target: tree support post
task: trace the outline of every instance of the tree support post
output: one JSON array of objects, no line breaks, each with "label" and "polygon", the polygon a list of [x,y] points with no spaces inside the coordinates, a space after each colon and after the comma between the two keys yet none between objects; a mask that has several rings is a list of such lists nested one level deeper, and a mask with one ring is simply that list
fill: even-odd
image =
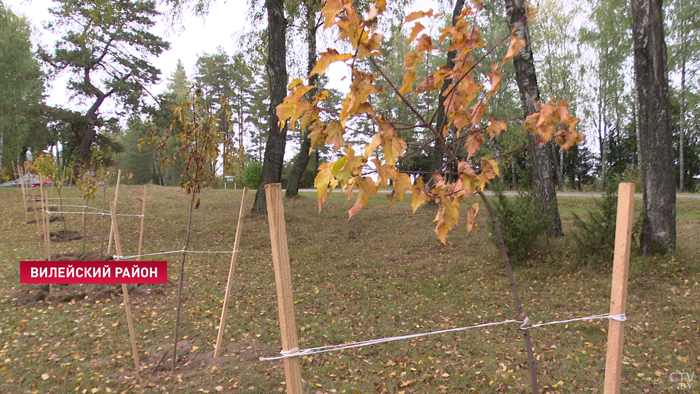
[{"label": "tree support post", "polygon": [[248,188],[244,186],[240,207],[233,249],[228,277],[223,304],[220,322],[214,354],[214,358],[218,357],[222,354],[223,348],[223,338],[227,317],[228,303],[234,278],[239,248],[242,229],[242,222],[244,215],[244,211]]},{"label": "tree support post", "polygon": [[[50,231],[50,218],[48,214],[48,197],[45,197],[43,189],[44,176],[39,175],[40,195],[40,206],[42,209],[42,213],[43,231],[46,259],[46,261],[51,261]],[[53,287],[52,284],[49,284],[49,294],[52,294]]]},{"label": "tree support post", "polygon": [[[21,190],[23,201],[24,210],[25,216],[25,222],[29,221],[28,217],[27,204],[27,197],[24,189],[23,174],[21,166],[17,166],[17,172]],[[14,167],[14,161],[13,163],[13,169]]]},{"label": "tree support post", "polygon": [[[265,185],[265,190],[273,260],[278,301],[282,346],[282,351],[287,352],[298,350],[298,341],[295,320],[290,267],[285,223],[284,218],[283,200],[280,182]],[[299,356],[284,358],[284,366],[287,394],[303,394],[300,361]]]},{"label": "tree support post", "polygon": [[[631,183],[620,183],[618,191],[618,200],[612,283],[610,306],[610,315],[624,315],[626,310],[626,302],[631,239],[634,209],[635,185]],[[623,353],[624,335],[624,321],[609,319],[608,339],[606,355],[606,362],[604,386],[604,394],[619,394],[621,381],[621,365]]]},{"label": "tree support post", "polygon": [[[30,198],[31,203],[32,201],[32,206],[34,215],[34,219],[37,229],[37,236],[39,237],[41,233],[41,230],[38,217],[36,200],[34,190],[31,186],[31,182],[30,184],[29,188],[29,192],[27,192],[27,197]],[[29,180],[29,172],[25,167],[25,174],[27,174]],[[41,239],[42,238],[39,238],[39,243]]]},{"label": "tree support post", "polygon": [[147,183],[144,187],[142,199],[142,208],[141,212],[140,225],[139,240],[137,254],[137,261],[141,260],[142,245],[143,239],[144,225],[146,209]]},{"label": "tree support post", "polygon": [[[117,176],[117,180],[113,204],[114,204],[116,209],[118,197],[120,183],[121,175],[121,169],[119,169],[118,172]],[[109,255],[111,251],[113,237],[114,229],[113,227],[114,221],[112,221],[112,226],[110,226],[110,232],[108,242],[108,246],[107,253],[105,254]]]},{"label": "tree support post", "polygon": [[[129,333],[133,359],[135,364],[135,369],[136,373],[140,373],[140,363],[136,341],[131,310],[130,300],[128,292],[128,288],[126,284],[122,282],[122,289]],[[111,225],[113,232],[115,244],[115,248],[117,255],[122,256],[122,252],[121,247],[118,230],[116,212],[116,208],[114,203],[110,203]]]}]

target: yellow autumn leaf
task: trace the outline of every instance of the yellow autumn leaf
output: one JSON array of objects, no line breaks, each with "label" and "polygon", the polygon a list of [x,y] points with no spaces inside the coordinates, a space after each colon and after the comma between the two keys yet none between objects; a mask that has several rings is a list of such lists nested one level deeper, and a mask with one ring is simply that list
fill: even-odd
[{"label": "yellow autumn leaf", "polygon": [[504,64],[515,56],[519,54],[520,49],[522,46],[526,46],[526,40],[516,37],[513,33],[511,36],[511,40],[508,51],[501,64],[502,67]]},{"label": "yellow autumn leaf", "polygon": [[482,170],[481,175],[484,179],[489,180],[501,175],[500,174],[500,171],[496,160],[486,158],[482,158],[481,164]]},{"label": "yellow autumn leaf", "polygon": [[486,130],[490,135],[492,139],[497,136],[502,132],[507,130],[507,123],[502,120],[497,120],[491,113],[489,116],[489,125]]},{"label": "yellow autumn leaf", "polygon": [[[314,181],[314,186],[317,190],[319,210],[321,212],[323,205],[327,199],[328,189],[333,182],[337,182],[331,171],[332,166],[333,162],[322,163],[319,167],[319,169]],[[332,189],[335,188],[335,184]]]},{"label": "yellow autumn leaf", "polygon": [[444,244],[446,244],[446,238],[447,234],[452,228],[458,224],[459,216],[459,203],[451,198],[442,198],[439,203],[439,209],[434,221],[436,224],[435,232],[439,240]]},{"label": "yellow autumn leaf", "polygon": [[405,95],[412,90],[413,90],[413,86],[417,79],[414,69],[410,69],[405,72],[403,76],[402,85],[398,92],[402,95]]},{"label": "yellow autumn leaf", "polygon": [[398,173],[397,177],[394,181],[394,190],[396,194],[399,201],[403,201],[404,199],[405,193],[407,189],[411,188],[411,180],[409,175],[404,173]]},{"label": "yellow autumn leaf", "polygon": [[419,22],[418,22],[414,24],[414,25],[408,39],[406,42],[407,43],[413,42],[419,33],[425,29],[425,26],[423,25]]},{"label": "yellow autumn leaf", "polygon": [[500,86],[502,75],[501,71],[496,63],[492,63],[490,67],[492,72],[490,73],[485,73],[489,78],[491,87],[487,95],[487,100],[490,100],[493,94],[497,91]]},{"label": "yellow autumn leaf", "polygon": [[352,54],[348,53],[340,53],[334,49],[330,49],[325,52],[320,54],[320,58],[316,62],[316,63],[309,76],[310,77],[316,74],[323,74],[330,65],[335,62],[341,61],[345,61],[352,58]]},{"label": "yellow autumn leaf", "polygon": [[364,207],[366,206],[368,201],[370,197],[376,194],[378,189],[371,178],[365,177],[358,177],[356,183],[360,190],[356,201],[353,207],[349,211],[349,219],[353,216],[358,212]]},{"label": "yellow autumn leaf", "polygon": [[473,203],[475,204],[471,204],[467,214],[467,235],[471,232],[473,228],[477,228],[478,229],[477,221],[477,217],[479,210],[479,204],[477,203]]},{"label": "yellow autumn leaf", "polygon": [[430,200],[430,199],[423,191],[424,187],[424,183],[422,177],[416,177],[416,185],[411,186],[412,196],[411,200],[411,204],[414,214],[421,205]]},{"label": "yellow autumn leaf", "polygon": [[344,8],[343,0],[326,0],[326,5],[320,10],[324,16],[325,21],[324,22],[324,30],[332,26],[335,20],[336,15]]}]

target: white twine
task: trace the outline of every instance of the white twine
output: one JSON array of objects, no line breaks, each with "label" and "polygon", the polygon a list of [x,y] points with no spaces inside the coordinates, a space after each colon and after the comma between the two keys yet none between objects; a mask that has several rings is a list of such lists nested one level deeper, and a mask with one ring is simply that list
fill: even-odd
[{"label": "white twine", "polygon": [[520,323],[520,329],[526,330],[533,328],[549,325],[607,318],[623,322],[627,320],[626,314],[616,315],[606,314],[595,315],[579,318],[530,325],[530,321],[527,316],[521,321],[513,319],[499,322],[487,323],[471,326],[422,333],[391,337],[370,340],[359,342],[334,345],[330,345],[305,349],[294,348],[286,351],[282,350],[280,356],[272,357],[262,357],[258,359],[261,361],[269,361],[282,359],[292,357],[297,357],[366,346],[371,345],[407,339],[411,339],[426,336],[467,330],[472,329],[514,323]]},{"label": "white twine", "polygon": [[238,250],[230,251],[202,251],[180,250],[174,250],[176,251],[157,252],[145,254],[126,256],[112,255],[113,259],[118,260],[116,261],[129,259],[139,257],[151,256],[160,255],[182,253],[188,253],[211,254],[231,254],[238,253]]},{"label": "white twine", "polygon": [[[60,199],[67,200],[84,200],[84,198],[62,198],[56,197],[54,198],[45,198],[45,200],[56,200]],[[41,201],[41,199],[37,198],[32,198],[34,199],[29,199],[29,201]]]},{"label": "white twine", "polygon": [[260,361],[268,361],[308,355],[328,352],[360,347],[377,344],[401,340],[410,339],[432,335],[461,331],[478,328],[507,324],[517,322],[513,319],[499,322],[487,323],[471,326],[456,328],[442,330],[430,332],[383,338],[370,340],[359,342],[324,346],[299,350],[298,348],[280,352],[281,356],[260,358]]},{"label": "white twine", "polygon": [[607,313],[603,314],[595,315],[585,317],[569,319],[565,320],[553,321],[549,322],[530,325],[530,321],[527,315],[523,321],[518,321],[518,323],[521,323],[520,329],[524,330],[550,325],[566,323],[578,321],[584,321],[600,319],[610,319],[618,321],[623,322],[627,320],[626,314],[612,315]]},{"label": "white twine", "polygon": [[99,208],[87,206],[85,205],[68,205],[62,204],[61,207],[72,207],[85,208],[99,211],[103,212],[107,212]]},{"label": "white twine", "polygon": [[[39,210],[41,211],[45,211],[48,215],[55,214],[81,214],[92,215],[111,216],[111,213],[101,212],[92,212],[70,211],[54,211],[44,210],[40,208]],[[140,217],[142,217],[145,215],[137,214],[116,214],[116,216]]]}]

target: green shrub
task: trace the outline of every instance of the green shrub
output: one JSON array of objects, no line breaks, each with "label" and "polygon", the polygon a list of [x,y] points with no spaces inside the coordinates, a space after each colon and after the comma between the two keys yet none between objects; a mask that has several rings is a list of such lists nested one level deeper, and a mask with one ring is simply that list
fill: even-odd
[{"label": "green shrub", "polygon": [[615,189],[615,185],[612,183],[606,190],[602,198],[595,201],[596,207],[586,212],[585,217],[581,217],[575,213],[573,215],[574,219],[573,223],[574,229],[572,233],[578,258],[581,263],[592,265],[603,263],[611,263],[613,258],[615,239],[616,220],[617,210],[617,194],[611,191]]},{"label": "green shrub", "polygon": [[[549,217],[541,215],[539,209],[536,197],[533,192],[521,193],[512,200],[505,196],[502,189],[497,188],[495,192],[497,199],[494,205],[494,210],[499,222],[505,246],[511,263],[523,263],[533,256],[537,239],[545,233]],[[491,237],[493,243],[498,247],[497,238]]]},{"label": "green shrub", "polygon": [[251,162],[246,165],[243,171],[243,182],[245,187],[252,188],[258,188],[262,174],[262,163],[258,162]]}]

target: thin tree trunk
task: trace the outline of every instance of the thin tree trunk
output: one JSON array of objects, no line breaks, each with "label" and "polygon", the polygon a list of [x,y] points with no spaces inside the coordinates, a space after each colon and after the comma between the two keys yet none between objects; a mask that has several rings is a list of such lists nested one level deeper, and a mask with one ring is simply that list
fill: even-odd
[{"label": "thin tree trunk", "polygon": [[287,126],[280,131],[276,111],[277,105],[282,103],[286,95],[288,78],[286,67],[286,30],[287,24],[284,14],[284,0],[266,0],[265,5],[268,16],[268,57],[266,67],[269,81],[270,97],[270,104],[268,112],[269,122],[269,131],[264,156],[261,180],[258,187],[252,212],[259,214],[266,214],[266,201],[264,189],[265,184],[280,182],[283,165],[286,141]]},{"label": "thin tree trunk", "polygon": [[[0,173],[2,169],[3,160],[4,142],[4,129],[0,128]],[[2,119],[2,115],[0,115],[0,119]]]},{"label": "thin tree trunk", "polygon": [[562,191],[564,187],[564,166],[565,154],[564,150],[560,147],[559,148],[559,163],[558,172],[559,190]]},{"label": "thin tree trunk", "polygon": [[[101,237],[100,250],[100,254],[102,254],[104,250],[104,239],[105,215],[101,215],[102,218],[101,223],[101,234],[100,239]],[[103,185],[103,191],[102,212],[105,212],[106,198],[106,183],[104,187]]]},{"label": "thin tree trunk", "polygon": [[[301,137],[300,151],[295,158],[287,184],[285,195],[287,197],[293,197],[298,195],[299,185],[302,177],[308,165],[310,156],[311,141],[307,136],[309,130],[302,130]],[[307,37],[308,54],[307,67],[307,72],[310,74],[316,64],[316,33],[318,27],[316,23],[316,14],[317,0],[304,0],[304,4],[306,9]],[[309,85],[315,86],[308,94],[310,98],[316,95],[318,91],[319,78],[319,74],[314,74],[308,81]]]},{"label": "thin tree trunk", "polygon": [[604,157],[605,147],[605,142],[606,137],[604,127],[605,122],[604,113],[605,110],[604,105],[603,95],[602,78],[599,82],[597,105],[598,114],[598,118],[596,126],[598,137],[599,148],[600,154],[600,166],[601,164],[600,181],[601,179],[600,185],[601,191],[604,187],[606,175],[606,165],[605,167],[606,158]]},{"label": "thin tree trunk", "polygon": [[[495,235],[497,239],[502,258],[510,284],[514,302],[514,306],[517,320],[524,321],[526,316],[520,299],[516,281],[509,260],[500,228],[500,224],[491,204],[487,198],[483,193],[479,193],[480,196],[489,213],[494,229]],[[528,356],[528,365],[530,370],[530,374],[533,394],[538,394],[538,383],[534,353],[529,332],[526,328],[523,333]]]},{"label": "thin tree trunk", "polygon": [[675,208],[676,190],[673,161],[672,138],[666,52],[666,45],[664,41],[662,0],[632,0],[635,80],[639,103],[639,126],[641,139],[642,169],[644,188],[641,246],[643,254],[674,252],[676,247],[676,212]]},{"label": "thin tree trunk", "polygon": [[685,83],[686,69],[686,64],[685,59],[682,60],[681,75],[681,93],[680,114],[679,127],[680,131],[679,152],[679,188],[680,192],[684,192],[685,180],[685,162],[684,158],[685,132],[685,117],[686,95],[685,91],[686,89]]},{"label": "thin tree trunk", "polygon": [[189,245],[190,236],[191,232],[192,216],[193,211],[196,199],[196,194],[193,194],[191,200],[188,218],[188,224],[186,238],[184,246],[180,269],[178,289],[178,296],[176,318],[176,323],[174,335],[172,364],[171,373],[175,371],[177,359],[177,346],[179,330],[181,306],[182,302],[182,290],[184,279],[184,267],[187,255],[187,249]]},{"label": "thin tree trunk", "polygon": [[[507,18],[509,26],[516,36],[526,41],[527,45],[520,48],[520,53],[514,57],[514,66],[524,114],[528,115],[539,110],[537,103],[540,98],[527,22],[525,18],[524,0],[505,0]],[[550,219],[547,228],[547,234],[551,237],[558,237],[563,236],[562,226],[558,208],[552,164],[551,151],[546,144],[544,145],[535,144],[530,149],[533,159],[533,180],[536,187],[541,215],[548,215]],[[539,136],[530,136],[530,143],[538,142]]]}]

